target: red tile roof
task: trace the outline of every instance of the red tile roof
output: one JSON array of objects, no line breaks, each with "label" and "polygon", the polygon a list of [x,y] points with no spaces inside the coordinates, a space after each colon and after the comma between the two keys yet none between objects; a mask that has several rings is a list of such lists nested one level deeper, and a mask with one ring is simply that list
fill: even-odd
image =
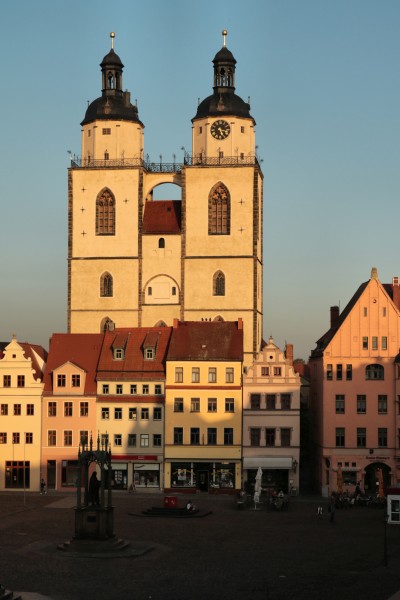
[{"label": "red tile roof", "polygon": [[104,334],[55,334],[51,337],[48,358],[45,371],[44,384],[44,393],[48,394],[52,393],[52,375],[55,369],[61,366],[67,362],[71,362],[86,371],[85,386],[84,394],[96,394],[96,370],[102,345]]},{"label": "red tile roof", "polygon": [[181,201],[148,201],[145,206],[142,229],[143,234],[179,234],[181,231]]},{"label": "red tile roof", "polygon": [[234,322],[188,322],[179,322],[177,327],[173,329],[167,360],[224,360],[243,361],[243,329],[238,329],[238,323]]},{"label": "red tile roof", "polygon": [[[100,381],[115,380],[134,380],[163,379],[165,376],[165,363],[166,355],[170,341],[171,331],[171,327],[160,327],[154,328],[149,327],[145,328],[119,328],[105,333],[103,346],[98,366],[98,378]],[[155,359],[145,361],[143,352],[145,340],[150,336],[153,341],[156,348],[156,354]],[[120,360],[113,358],[113,347],[115,347],[115,339],[126,339],[124,358]]]}]

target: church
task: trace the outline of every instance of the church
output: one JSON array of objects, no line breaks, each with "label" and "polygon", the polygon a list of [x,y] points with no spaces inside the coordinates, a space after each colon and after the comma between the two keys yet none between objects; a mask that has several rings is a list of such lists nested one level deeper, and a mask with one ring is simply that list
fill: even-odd
[{"label": "church", "polygon": [[[73,333],[98,333],[110,328],[172,326],[174,321],[243,321],[244,339],[244,364],[250,364],[261,347],[263,308],[263,250],[262,246],[263,192],[263,176],[255,151],[255,121],[250,112],[250,105],[235,93],[236,60],[226,45],[227,33],[224,29],[222,46],[213,59],[213,92],[199,103],[192,121],[192,149],[185,154],[184,164],[153,162],[145,154],[144,125],[140,119],[137,106],[131,102],[130,93],[123,89],[123,63],[114,49],[114,33],[110,34],[112,47],[101,63],[101,95],[88,106],[82,122],[81,157],[72,159],[68,174],[68,332]],[[154,188],[165,183],[178,185],[181,190],[181,200],[153,200]]]}]

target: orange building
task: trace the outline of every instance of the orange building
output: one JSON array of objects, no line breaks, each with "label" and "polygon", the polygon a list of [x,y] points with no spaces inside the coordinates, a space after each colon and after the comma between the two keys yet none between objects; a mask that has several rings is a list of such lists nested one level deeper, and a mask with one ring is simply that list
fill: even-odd
[{"label": "orange building", "polygon": [[396,485],[400,482],[399,442],[400,424],[400,311],[400,291],[398,278],[394,277],[391,285],[379,282],[377,270],[372,268],[371,279],[360,286],[341,314],[338,307],[331,307],[331,322],[329,330],[319,339],[310,359],[310,398],[312,434],[316,464],[316,481],[318,489],[326,496],[338,490],[338,479],[343,478],[344,488],[352,491],[358,482],[369,493],[375,493],[379,485],[378,474],[382,473],[385,486]]}]

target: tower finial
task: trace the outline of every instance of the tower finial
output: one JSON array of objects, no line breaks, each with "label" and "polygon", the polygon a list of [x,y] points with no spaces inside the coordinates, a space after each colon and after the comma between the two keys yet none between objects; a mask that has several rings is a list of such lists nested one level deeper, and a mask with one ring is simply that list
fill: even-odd
[{"label": "tower finial", "polygon": [[114,49],[114,44],[115,32],[110,32],[111,44],[111,49]]},{"label": "tower finial", "polygon": [[226,37],[228,33],[228,32],[225,28],[222,32],[223,40],[223,46],[226,47]]}]

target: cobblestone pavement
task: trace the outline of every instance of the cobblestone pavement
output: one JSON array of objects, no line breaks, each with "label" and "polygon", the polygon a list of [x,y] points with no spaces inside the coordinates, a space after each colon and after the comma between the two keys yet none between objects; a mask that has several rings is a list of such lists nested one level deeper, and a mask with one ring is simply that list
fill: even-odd
[{"label": "cobblestone pavement", "polygon": [[[74,496],[65,494],[46,495],[32,494],[22,494],[0,493],[0,582],[8,589],[19,591],[24,599],[37,597],[23,593],[38,594],[57,600],[101,600],[126,598],[136,600],[198,600],[202,599],[279,600],[387,600],[400,589],[400,526],[387,526],[388,566],[384,566],[384,516],[382,510],[364,508],[336,511],[334,523],[330,523],[327,512],[321,517],[317,516],[317,505],[321,503],[317,498],[296,498],[291,500],[288,512],[268,512],[264,506],[259,510],[238,510],[233,497],[196,494],[192,499],[202,511],[213,511],[208,517],[189,519],[143,517],[142,511],[153,506],[163,506],[163,495],[129,494],[120,492],[113,495],[116,535],[127,540],[148,544],[153,549],[142,557],[105,559],[72,558],[57,550],[57,545],[73,537],[74,528]],[[178,500],[182,505],[186,498],[182,496]]]}]

